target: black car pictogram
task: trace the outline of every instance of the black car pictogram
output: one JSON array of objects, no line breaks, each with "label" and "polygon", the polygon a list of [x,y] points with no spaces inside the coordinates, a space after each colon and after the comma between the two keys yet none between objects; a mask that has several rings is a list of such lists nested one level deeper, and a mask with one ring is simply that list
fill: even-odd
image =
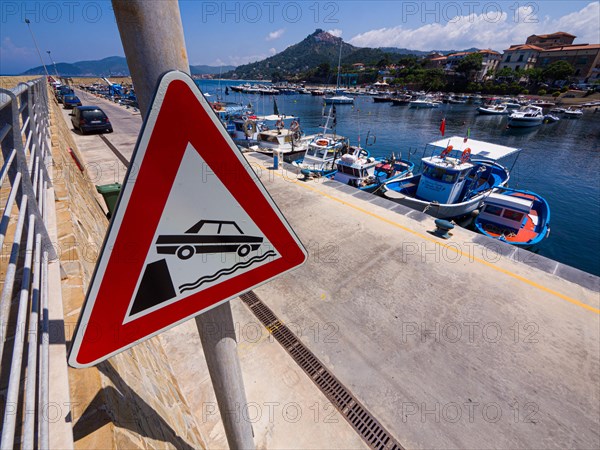
[{"label": "black car pictogram", "polygon": [[[258,249],[263,241],[264,237],[251,236],[245,235],[236,222],[232,221],[208,220],[201,220],[181,235],[159,235],[156,242],[157,250],[158,254],[176,254],[181,260],[186,260],[190,258],[195,254],[206,253],[230,253],[235,252],[241,257],[247,256],[250,252]],[[217,229],[215,234],[198,234],[202,231],[205,232],[207,225],[215,225]]]}]

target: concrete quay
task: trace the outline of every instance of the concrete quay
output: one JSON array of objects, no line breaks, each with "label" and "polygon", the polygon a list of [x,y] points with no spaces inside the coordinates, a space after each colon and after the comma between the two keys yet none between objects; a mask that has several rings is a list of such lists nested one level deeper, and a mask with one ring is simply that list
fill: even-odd
[{"label": "concrete quay", "polygon": [[[247,159],[308,250],[310,258],[303,267],[255,290],[263,301],[392,434],[405,448],[600,448],[600,281],[598,277],[456,227],[447,241],[429,234],[435,228],[431,217],[332,181],[318,180],[303,182],[292,167],[284,164],[279,171],[270,170],[271,160],[261,155],[247,154]],[[316,402],[320,419],[295,421],[265,414],[253,424],[257,444],[264,448],[362,448],[366,445],[339,415],[334,423],[325,421],[327,400],[278,343],[267,338],[256,341],[247,334],[248,325],[259,323],[239,300],[233,301],[234,319],[239,325],[240,355],[249,402],[260,405],[299,402],[305,415]],[[209,448],[222,448],[226,445],[217,415],[212,413],[211,387],[193,324],[188,322],[160,336],[187,402],[195,406],[194,414]],[[119,181],[125,175],[123,163],[107,145],[106,140],[129,160],[142,121],[132,111],[96,98],[111,119],[115,132],[107,135],[74,136],[87,168],[94,165],[102,170],[96,184]]]}]

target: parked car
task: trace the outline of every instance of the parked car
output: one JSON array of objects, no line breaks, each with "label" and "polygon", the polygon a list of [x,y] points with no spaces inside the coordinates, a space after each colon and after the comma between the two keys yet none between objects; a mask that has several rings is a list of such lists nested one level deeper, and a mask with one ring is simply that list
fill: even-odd
[{"label": "parked car", "polygon": [[63,95],[63,105],[64,109],[71,109],[77,106],[82,106],[82,104],[80,100],[76,95],[73,94]]},{"label": "parked car", "polygon": [[74,91],[68,86],[62,86],[58,88],[56,92],[56,96],[58,103],[63,103],[63,97],[66,95],[75,95]]},{"label": "parked car", "polygon": [[82,135],[90,131],[99,131],[112,132],[113,129],[109,119],[102,109],[96,106],[79,106],[74,109],[71,119],[74,129],[79,130]]}]

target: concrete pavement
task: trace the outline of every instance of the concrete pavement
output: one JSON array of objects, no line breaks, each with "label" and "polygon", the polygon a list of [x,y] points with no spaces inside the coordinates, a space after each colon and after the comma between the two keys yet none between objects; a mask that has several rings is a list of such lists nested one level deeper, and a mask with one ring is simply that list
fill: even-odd
[{"label": "concrete pavement", "polygon": [[[505,246],[462,229],[455,229],[449,242],[430,235],[434,220],[415,211],[407,211],[387,201],[329,181],[300,182],[288,165],[278,173],[268,170],[269,160],[248,154],[261,179],[309,251],[311,257],[305,266],[256,290],[262,299],[406,448],[600,448],[600,362],[600,304],[598,278],[534,255]],[[324,399],[275,342],[254,346],[241,358],[249,401],[261,404],[296,398]],[[263,417],[263,434],[257,439],[267,447],[309,447],[349,448],[363,444],[344,421],[333,424],[319,424],[321,431],[313,431],[314,423],[290,426],[288,422],[270,422]],[[184,356],[199,352],[188,323],[163,335],[173,346],[172,364],[180,369],[188,398],[208,399],[206,379],[199,381]],[[100,99],[116,130],[107,136],[125,156],[131,154],[136,118],[124,118],[123,130],[116,131],[118,116],[132,113]],[[110,164],[115,158],[99,136],[76,136],[86,163]],[[242,328],[254,320],[243,306],[234,301],[235,318]],[[301,380],[302,388],[288,385],[282,363]],[[223,443],[217,423],[205,420],[208,434]],[[206,414],[206,405],[199,406],[196,414]]]}]

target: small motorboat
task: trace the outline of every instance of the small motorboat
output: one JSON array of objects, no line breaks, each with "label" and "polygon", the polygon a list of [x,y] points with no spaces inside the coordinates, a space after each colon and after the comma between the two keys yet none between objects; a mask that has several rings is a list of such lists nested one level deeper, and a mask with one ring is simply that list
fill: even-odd
[{"label": "small motorboat", "polygon": [[499,188],[485,198],[482,209],[476,218],[474,224],[477,231],[488,236],[516,246],[531,247],[539,243],[550,234],[550,207],[544,198],[537,194],[532,192],[507,188]]},{"label": "small motorboat", "polygon": [[509,114],[508,107],[504,104],[499,104],[495,105],[487,105],[481,106],[477,108],[478,113],[484,115],[502,115]]},{"label": "small motorboat", "polygon": [[565,117],[572,118],[578,118],[582,116],[583,114],[583,110],[571,107],[564,111],[564,113]]},{"label": "small motorboat", "polygon": [[544,119],[544,115],[541,107],[532,105],[522,106],[519,110],[513,112],[509,115],[508,122],[508,127],[530,127],[537,126],[542,124]]},{"label": "small motorboat", "polygon": [[546,114],[544,117],[544,123],[552,123],[557,122],[561,119],[555,115],[551,114]]},{"label": "small motorboat", "polygon": [[549,113],[555,113],[553,114],[561,113],[561,114],[565,112],[567,110],[564,108],[560,107],[557,107],[550,109]]},{"label": "small motorboat", "polygon": [[354,98],[343,95],[336,95],[338,96],[326,97],[324,98],[324,102],[327,104],[333,104],[337,105],[346,104],[353,104],[354,102]]}]

